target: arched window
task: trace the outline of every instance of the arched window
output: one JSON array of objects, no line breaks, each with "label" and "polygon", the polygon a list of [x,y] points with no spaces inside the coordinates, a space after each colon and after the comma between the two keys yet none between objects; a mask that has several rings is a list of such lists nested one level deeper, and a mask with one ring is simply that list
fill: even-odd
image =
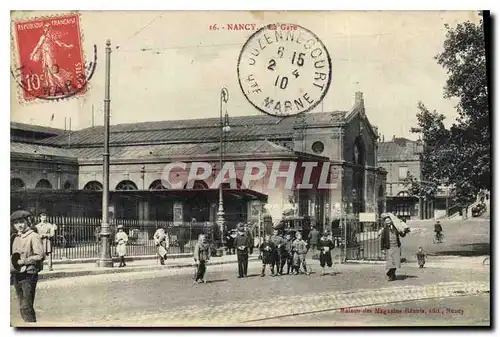
[{"label": "arched window", "polygon": [[100,182],[96,181],[90,181],[84,186],[84,190],[102,191],[103,190],[103,186]]},{"label": "arched window", "polygon": [[24,181],[18,178],[12,178],[11,181],[11,189],[13,190],[25,188],[25,185]]},{"label": "arched window", "polygon": [[125,180],[123,181],[122,181],[117,185],[115,189],[118,190],[138,190],[138,189],[135,183],[129,180]]},{"label": "arched window", "polygon": [[361,136],[357,137],[354,143],[353,156],[353,162],[356,164],[361,165],[365,165],[365,150],[363,142]]},{"label": "arched window", "polygon": [[[200,190],[208,189],[208,186],[204,181],[200,180],[195,180],[191,189]],[[187,189],[188,187],[189,182],[185,184],[184,189]]]},{"label": "arched window", "polygon": [[378,191],[378,197],[380,198],[384,197],[384,189],[382,185],[380,185]]},{"label": "arched window", "polygon": [[64,184],[63,188],[66,190],[68,190],[72,189],[72,186],[70,182],[68,181],[67,180]]},{"label": "arched window", "polygon": [[35,188],[40,189],[52,189],[52,185],[51,184],[48,180],[44,179],[42,179],[36,184]]},{"label": "arched window", "polygon": [[167,188],[163,182],[159,179],[154,181],[153,181],[149,187],[149,190],[166,190]]}]

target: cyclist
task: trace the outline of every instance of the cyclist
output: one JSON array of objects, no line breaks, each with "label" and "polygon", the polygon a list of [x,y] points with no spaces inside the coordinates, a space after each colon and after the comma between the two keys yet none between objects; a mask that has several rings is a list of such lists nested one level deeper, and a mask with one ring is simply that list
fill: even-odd
[{"label": "cyclist", "polygon": [[437,220],[434,226],[434,231],[436,234],[436,239],[439,241],[441,241],[442,235],[443,230],[439,220]]}]

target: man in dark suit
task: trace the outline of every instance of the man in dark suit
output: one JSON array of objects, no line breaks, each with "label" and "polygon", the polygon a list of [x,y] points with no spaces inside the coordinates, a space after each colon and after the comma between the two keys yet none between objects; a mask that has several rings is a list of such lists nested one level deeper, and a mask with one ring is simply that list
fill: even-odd
[{"label": "man in dark suit", "polygon": [[253,242],[251,242],[251,239],[247,232],[246,232],[242,223],[239,223],[237,227],[238,233],[235,240],[235,244],[237,252],[238,270],[238,278],[247,277],[248,264],[248,260],[249,254],[253,254]]}]

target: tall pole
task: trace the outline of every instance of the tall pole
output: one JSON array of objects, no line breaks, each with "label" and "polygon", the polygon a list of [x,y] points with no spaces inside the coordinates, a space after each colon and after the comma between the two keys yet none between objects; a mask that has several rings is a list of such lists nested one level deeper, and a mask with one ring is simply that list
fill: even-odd
[{"label": "tall pole", "polygon": [[102,204],[102,220],[100,236],[101,240],[100,258],[97,263],[99,267],[113,267],[113,262],[111,257],[110,242],[111,238],[110,237],[111,233],[108,218],[109,206],[108,208],[109,198],[109,135],[110,113],[110,65],[111,43],[109,39],[106,41],[105,80],[104,116],[104,142],[103,165],[103,181]]},{"label": "tall pole", "polygon": [[[220,95],[220,155],[219,159],[220,169],[219,175],[222,171],[223,163],[223,140],[224,136],[225,128],[223,116],[223,103],[227,103],[229,96],[227,88],[222,88]],[[220,229],[221,241],[221,250],[225,245],[224,226],[225,222],[224,215],[225,215],[223,201],[223,178],[224,177],[220,176],[221,181],[219,185],[219,205],[217,215],[217,223]]]}]

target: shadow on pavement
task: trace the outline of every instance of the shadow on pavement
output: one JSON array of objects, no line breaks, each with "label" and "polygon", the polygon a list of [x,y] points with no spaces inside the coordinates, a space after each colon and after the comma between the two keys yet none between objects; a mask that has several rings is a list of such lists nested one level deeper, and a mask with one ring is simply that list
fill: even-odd
[{"label": "shadow on pavement", "polygon": [[434,253],[433,255],[444,255],[467,256],[477,256],[490,255],[490,243],[475,243],[473,244],[469,244],[461,245],[457,250],[447,251],[439,251]]},{"label": "shadow on pavement", "polygon": [[227,279],[220,279],[218,280],[207,280],[206,284],[207,283],[208,284],[212,283],[225,282],[229,280]]},{"label": "shadow on pavement", "polygon": [[408,278],[418,278],[418,276],[410,275],[396,275],[396,280],[404,280]]}]

